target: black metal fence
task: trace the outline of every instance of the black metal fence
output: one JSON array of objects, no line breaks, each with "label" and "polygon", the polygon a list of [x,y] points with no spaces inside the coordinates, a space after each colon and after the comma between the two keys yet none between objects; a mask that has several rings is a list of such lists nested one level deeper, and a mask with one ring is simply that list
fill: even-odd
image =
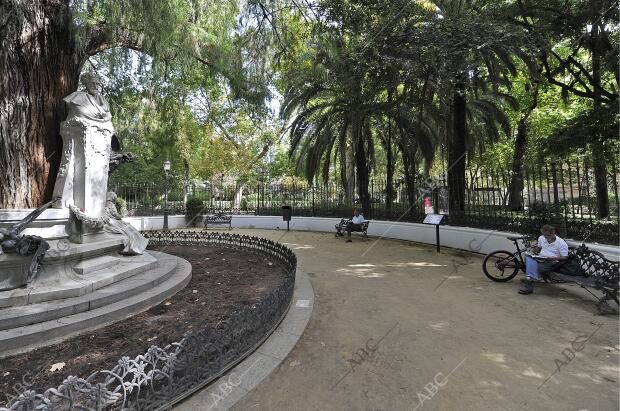
[{"label": "black metal fence", "polygon": [[162,347],[152,345],[145,353],[132,358],[123,356],[112,369],[96,371],[87,377],[67,376],[61,385],[39,393],[29,389],[19,393],[4,406],[0,399],[0,411],[27,410],[169,410],[173,405],[219,377],[257,349],[275,329],[286,313],[293,296],[297,263],[297,258],[292,250],[278,243],[264,238],[218,233],[170,231],[146,231],[145,235],[152,246],[183,245],[207,247],[216,246],[245,250],[269,256],[284,270],[283,280],[259,301],[241,307],[216,323],[207,323],[197,329],[188,330],[180,340]]},{"label": "black metal fence", "polygon": [[[576,239],[618,244],[618,184],[620,176],[615,164],[608,164],[607,181],[610,216],[598,218],[594,175],[590,162],[584,161],[556,162],[523,169],[522,187],[510,202],[511,174],[505,170],[490,170],[482,168],[467,171],[464,190],[463,210],[450,210],[449,191],[445,175],[420,177],[409,188],[403,179],[397,179],[393,185],[392,202],[386,202],[388,194],[385,182],[378,179],[372,180],[369,185],[370,209],[364,211],[366,218],[397,221],[420,222],[430,210],[446,214],[448,224],[520,232],[526,234],[535,234],[541,224],[551,223],[559,227],[561,235]],[[275,181],[260,181],[253,183],[186,184],[182,181],[172,180],[167,185],[143,184],[123,184],[110,187],[125,201],[129,215],[161,215],[166,205],[170,213],[185,214],[187,199],[198,199],[203,209],[202,214],[221,212],[233,214],[280,215],[282,205],[292,206],[293,216],[310,216],[341,217],[350,215],[352,208],[360,205],[356,194],[348,198],[343,187],[334,183],[313,185],[304,182],[286,183]]]}]

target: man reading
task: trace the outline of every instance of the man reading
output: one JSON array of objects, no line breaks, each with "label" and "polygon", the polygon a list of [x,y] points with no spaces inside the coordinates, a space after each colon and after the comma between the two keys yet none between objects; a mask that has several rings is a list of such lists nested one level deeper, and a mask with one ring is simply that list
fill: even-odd
[{"label": "man reading", "polygon": [[352,242],[351,237],[351,232],[354,231],[361,231],[362,229],[362,225],[364,221],[364,216],[360,213],[359,209],[354,209],[354,215],[352,218],[351,222],[347,225],[346,229],[347,233],[347,238],[346,242]]},{"label": "man reading", "polygon": [[541,229],[542,234],[538,239],[538,244],[533,250],[534,254],[526,254],[526,277],[523,281],[526,286],[518,291],[521,294],[529,294],[533,293],[535,282],[540,280],[540,274],[551,271],[562,261],[567,260],[569,251],[567,243],[555,234],[555,228],[550,225],[544,225]]}]

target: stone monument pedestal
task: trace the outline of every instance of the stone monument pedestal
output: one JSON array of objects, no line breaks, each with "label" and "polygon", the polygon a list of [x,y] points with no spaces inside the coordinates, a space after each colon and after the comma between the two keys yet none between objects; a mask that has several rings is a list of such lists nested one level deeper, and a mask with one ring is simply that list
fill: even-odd
[{"label": "stone monument pedestal", "polygon": [[76,91],[63,99],[67,104],[67,119],[61,123],[60,131],[63,141],[63,154],[53,193],[54,208],[50,209],[51,201],[35,210],[0,210],[0,236],[2,251],[0,255],[0,356],[15,350],[22,350],[29,345],[44,345],[73,333],[119,319],[156,304],[186,284],[191,277],[191,266],[183,260],[161,253],[145,251],[148,241],[136,230],[123,222],[115,207],[113,195],[108,201],[108,177],[111,158],[113,127],[108,103],[98,92],[99,78],[92,72],[81,76],[87,91]]},{"label": "stone monument pedestal", "polygon": [[58,208],[73,205],[90,217],[101,217],[105,210],[112,134],[113,130],[111,122],[100,123],[74,117],[61,123],[61,135],[63,139],[63,155],[54,191],[53,198],[61,198],[60,203],[54,206]]},{"label": "stone monument pedestal", "polygon": [[[141,255],[126,256],[119,253],[123,250],[125,235],[106,232],[84,233],[82,243],[78,244],[69,241],[70,223],[68,209],[47,209],[24,230],[24,234],[39,235],[45,238],[50,246],[44,258],[34,281],[26,286],[0,292],[0,357],[53,343],[92,328],[119,320],[149,308],[169,297],[185,286],[191,278],[191,265],[182,259],[159,252],[146,251]],[[0,289],[11,287],[10,281],[27,274],[31,259],[17,254],[1,254],[0,259]],[[33,210],[0,210],[0,227],[10,227]]]}]

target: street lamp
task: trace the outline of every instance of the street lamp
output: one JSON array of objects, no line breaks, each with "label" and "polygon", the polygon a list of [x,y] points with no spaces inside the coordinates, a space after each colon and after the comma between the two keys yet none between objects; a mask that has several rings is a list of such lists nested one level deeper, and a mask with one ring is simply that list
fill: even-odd
[{"label": "street lamp", "polygon": [[171,166],[171,164],[169,160],[165,160],[163,164],[163,168],[165,176],[165,185],[164,208],[164,215],[163,230],[169,230],[168,217],[168,179],[169,173]]}]

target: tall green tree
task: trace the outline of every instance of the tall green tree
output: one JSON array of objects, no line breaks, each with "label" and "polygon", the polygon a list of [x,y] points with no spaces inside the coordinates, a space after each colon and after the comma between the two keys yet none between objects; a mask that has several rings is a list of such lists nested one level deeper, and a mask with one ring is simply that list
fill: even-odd
[{"label": "tall green tree", "polygon": [[[539,57],[542,68],[542,73],[549,83],[560,88],[565,99],[574,96],[590,100],[594,111],[602,113],[609,113],[608,106],[618,106],[620,72],[618,48],[618,35],[619,9],[617,0],[566,1],[551,0],[543,6],[536,1],[524,0],[516,0],[519,16],[516,21],[525,27],[538,41],[540,50]],[[610,154],[606,147],[600,134],[596,132],[588,138],[593,161],[598,217],[605,217],[609,216],[609,206],[606,159]]]},{"label": "tall green tree", "polygon": [[0,3],[0,121],[0,207],[35,207],[50,197],[62,152],[59,126],[66,113],[62,98],[76,90],[80,73],[89,58],[107,50],[119,48],[138,50],[153,57],[155,65],[162,68],[166,66],[189,67],[225,76],[240,96],[252,96],[258,99],[265,95],[265,82],[261,80],[264,64],[250,64],[243,50],[250,42],[244,38],[237,20],[240,13],[240,4],[236,2],[169,0],[146,2],[135,0],[103,1],[90,0],[68,1],[27,1],[7,0]]}]

